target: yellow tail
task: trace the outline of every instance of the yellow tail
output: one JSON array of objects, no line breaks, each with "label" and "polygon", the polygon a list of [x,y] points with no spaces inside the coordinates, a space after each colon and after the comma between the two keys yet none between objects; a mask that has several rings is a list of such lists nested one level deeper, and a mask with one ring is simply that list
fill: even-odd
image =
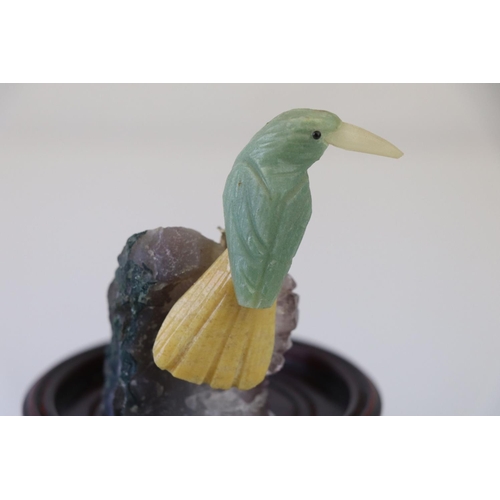
[{"label": "yellow tail", "polygon": [[157,336],[153,349],[154,361],[159,368],[167,370],[175,377],[197,384],[206,383],[217,389],[228,389],[233,386],[243,390],[251,389],[263,381],[270,363],[274,346],[276,303],[269,309],[251,309],[240,306],[237,301],[230,272],[227,249],[174,306],[167,316]]}]

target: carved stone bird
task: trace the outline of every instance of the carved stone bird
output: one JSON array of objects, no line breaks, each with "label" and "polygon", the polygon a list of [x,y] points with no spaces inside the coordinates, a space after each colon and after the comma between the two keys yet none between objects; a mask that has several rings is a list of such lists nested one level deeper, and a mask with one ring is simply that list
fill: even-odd
[{"label": "carved stone bird", "polygon": [[250,141],[237,157],[227,180],[223,198],[227,249],[175,305],[166,318],[157,336],[153,351],[155,362],[159,368],[167,370],[174,376],[197,384],[208,383],[212,388],[227,389],[233,386],[243,390],[251,389],[264,379],[271,359],[274,342],[276,299],[301,241],[311,215],[311,196],[307,171],[312,164],[319,160],[329,145],[349,150],[396,158],[400,158],[403,153],[387,141],[361,128],[342,122],[335,114],[325,111],[306,109],[294,109],[281,114],[266,124]]}]

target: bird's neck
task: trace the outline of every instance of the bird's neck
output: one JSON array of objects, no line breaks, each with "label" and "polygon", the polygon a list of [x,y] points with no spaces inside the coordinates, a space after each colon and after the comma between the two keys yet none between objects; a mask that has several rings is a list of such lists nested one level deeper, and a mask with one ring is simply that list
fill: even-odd
[{"label": "bird's neck", "polygon": [[266,178],[286,178],[292,180],[294,180],[307,175],[307,168],[304,168],[303,164],[299,164],[288,162],[279,161],[279,160],[274,163],[263,162],[259,167],[261,171]]}]

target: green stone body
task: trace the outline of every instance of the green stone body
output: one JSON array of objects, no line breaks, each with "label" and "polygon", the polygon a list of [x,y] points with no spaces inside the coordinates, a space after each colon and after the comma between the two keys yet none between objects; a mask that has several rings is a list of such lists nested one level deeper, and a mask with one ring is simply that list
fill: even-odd
[{"label": "green stone body", "polygon": [[325,111],[297,109],[279,115],[260,130],[238,156],[227,180],[224,192],[224,210],[226,235],[232,276],[239,305],[252,308],[267,308],[272,306],[277,297],[303,236],[311,215],[312,207],[307,169],[322,156],[328,145],[323,139],[316,140],[312,135],[315,130],[323,134],[335,130],[341,122],[337,116]]}]

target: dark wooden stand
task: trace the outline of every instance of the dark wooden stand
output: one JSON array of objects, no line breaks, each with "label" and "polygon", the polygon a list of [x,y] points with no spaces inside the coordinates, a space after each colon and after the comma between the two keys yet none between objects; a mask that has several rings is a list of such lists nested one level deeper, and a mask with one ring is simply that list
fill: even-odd
[{"label": "dark wooden stand", "polygon": [[[373,384],[365,375],[349,362],[334,354],[302,342],[295,342],[292,348],[286,355],[285,367],[277,374],[269,377],[270,385],[268,405],[272,414],[279,416],[321,416],[358,415],[375,416],[381,414],[381,400],[378,392]],[[23,414],[27,416],[43,416],[98,415],[99,411],[103,381],[104,346],[100,346],[72,357],[56,366],[36,382],[26,397],[23,408]]]}]

